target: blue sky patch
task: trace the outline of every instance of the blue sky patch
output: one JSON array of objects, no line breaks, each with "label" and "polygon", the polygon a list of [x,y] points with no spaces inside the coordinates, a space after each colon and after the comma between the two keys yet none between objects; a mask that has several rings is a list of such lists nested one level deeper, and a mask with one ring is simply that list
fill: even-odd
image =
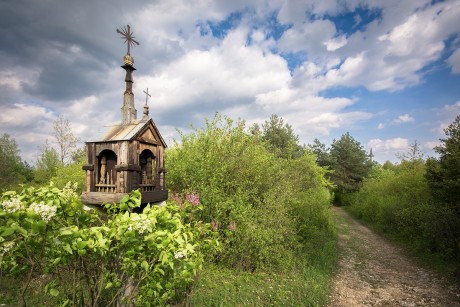
[{"label": "blue sky patch", "polygon": [[355,11],[343,13],[335,16],[330,16],[326,15],[324,18],[332,21],[335,25],[339,33],[348,36],[352,34],[357,31],[365,31],[367,25],[375,20],[379,20],[382,18],[382,14],[381,10],[374,9],[370,10],[364,7],[358,7]]}]

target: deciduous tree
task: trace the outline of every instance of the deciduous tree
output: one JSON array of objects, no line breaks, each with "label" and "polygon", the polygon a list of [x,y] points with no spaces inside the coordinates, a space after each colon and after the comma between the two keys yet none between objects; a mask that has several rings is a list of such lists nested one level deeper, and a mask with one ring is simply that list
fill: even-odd
[{"label": "deciduous tree", "polygon": [[0,138],[0,190],[31,180],[31,169],[29,165],[22,161],[20,155],[20,151],[15,140],[5,133]]},{"label": "deciduous tree", "polygon": [[410,144],[408,152],[398,155],[398,157],[401,161],[399,168],[402,170],[406,170],[415,175],[419,173],[424,171],[425,167],[425,156],[423,152],[420,147],[420,145],[416,140]]},{"label": "deciduous tree", "polygon": [[61,115],[53,122],[54,135],[58,146],[57,151],[59,155],[59,160],[62,166],[63,165],[71,160],[73,154],[76,149],[76,147],[78,140],[74,135],[71,128],[69,121]]},{"label": "deciduous tree", "polygon": [[43,146],[39,157],[36,162],[35,181],[38,183],[47,183],[52,177],[56,175],[58,168],[62,165],[60,161],[58,152],[46,142]]}]

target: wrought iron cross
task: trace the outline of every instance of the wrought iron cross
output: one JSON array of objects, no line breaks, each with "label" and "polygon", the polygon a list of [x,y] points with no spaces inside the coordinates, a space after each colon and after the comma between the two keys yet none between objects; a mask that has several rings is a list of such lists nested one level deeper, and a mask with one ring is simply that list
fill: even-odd
[{"label": "wrought iron cross", "polygon": [[149,96],[150,98],[151,96],[148,92],[148,87],[146,91],[142,91],[146,94],[146,103],[144,104],[147,104]]},{"label": "wrought iron cross", "polygon": [[130,55],[130,48],[135,46],[136,44],[139,45],[139,44],[140,43],[135,40],[134,39],[133,33],[131,30],[129,25],[126,26],[128,27],[122,27],[121,30],[117,29],[116,30],[117,33],[121,34],[123,39],[125,39],[125,43],[127,43],[127,54]]}]

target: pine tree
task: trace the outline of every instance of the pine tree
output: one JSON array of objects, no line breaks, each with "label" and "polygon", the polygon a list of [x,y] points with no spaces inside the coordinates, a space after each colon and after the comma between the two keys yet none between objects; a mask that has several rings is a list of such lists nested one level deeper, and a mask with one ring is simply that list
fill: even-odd
[{"label": "pine tree", "polygon": [[331,168],[333,171],[331,178],[337,187],[338,190],[343,193],[355,191],[359,189],[363,180],[369,173],[372,167],[372,164],[366,152],[358,141],[357,141],[347,132],[338,140],[333,140],[330,152],[331,164]]}]

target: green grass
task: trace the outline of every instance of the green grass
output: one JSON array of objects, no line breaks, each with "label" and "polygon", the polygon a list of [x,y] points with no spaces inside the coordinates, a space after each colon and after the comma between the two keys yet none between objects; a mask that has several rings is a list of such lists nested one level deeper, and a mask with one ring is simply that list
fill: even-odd
[{"label": "green grass", "polygon": [[312,247],[297,257],[293,269],[283,271],[261,270],[252,273],[233,269],[218,265],[209,265],[202,271],[187,300],[186,305],[193,306],[323,306],[328,305],[331,283],[337,261],[337,248],[335,236],[323,240],[317,247]]},{"label": "green grass", "polygon": [[[26,276],[12,277],[8,277],[0,275],[0,306],[19,306],[23,305],[22,291],[26,281]],[[32,278],[29,286],[25,294],[25,299],[27,306],[55,306],[59,305],[59,302],[51,296],[44,293],[42,289],[47,282],[43,276],[37,276]]]}]

